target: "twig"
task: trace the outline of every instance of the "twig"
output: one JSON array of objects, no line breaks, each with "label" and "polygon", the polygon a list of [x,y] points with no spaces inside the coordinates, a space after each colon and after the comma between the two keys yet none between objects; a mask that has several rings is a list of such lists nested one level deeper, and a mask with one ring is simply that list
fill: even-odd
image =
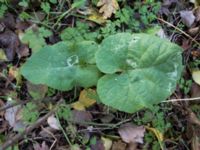
[{"label": "twig", "polygon": [[172,102],[185,101],[191,101],[200,100],[200,97],[194,97],[196,98],[192,98],[178,99],[172,99],[164,101],[162,102],[164,103]]},{"label": "twig", "polygon": [[0,112],[3,111],[4,111],[10,108],[18,105],[22,105],[27,103],[31,101],[27,100],[25,101],[21,101],[14,103],[13,103],[0,107]]},{"label": "twig", "polygon": [[49,134],[54,138],[54,141],[50,148],[50,150],[52,150],[52,149],[56,143],[57,141],[57,139],[52,132],[49,131],[42,126],[41,127],[42,129]]},{"label": "twig", "polygon": [[61,130],[65,138],[70,146],[71,147],[72,147],[72,143],[71,142],[65,131],[61,125],[59,118],[57,113],[55,113],[57,119]]},{"label": "twig", "polygon": [[178,28],[172,24],[166,21],[161,18],[157,18],[158,20],[172,27],[183,34],[194,42],[199,46],[200,46],[200,43],[197,41],[195,39],[185,32]]},{"label": "twig", "polygon": [[38,122],[36,122],[32,125],[28,126],[25,130],[20,133],[17,134],[13,137],[7,141],[1,146],[0,145],[0,150],[5,150],[9,147],[13,145],[23,138],[24,136],[25,135],[26,135],[32,131],[34,129],[41,125],[47,120],[49,116],[53,115],[53,114],[61,103],[63,102],[63,99],[61,99],[57,104],[55,108],[51,110],[51,111],[41,118],[36,121]]}]

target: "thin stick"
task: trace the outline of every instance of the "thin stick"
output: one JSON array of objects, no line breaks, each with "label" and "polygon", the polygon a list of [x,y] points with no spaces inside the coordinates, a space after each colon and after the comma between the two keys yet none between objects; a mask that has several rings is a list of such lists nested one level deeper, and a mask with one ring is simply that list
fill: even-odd
[{"label": "thin stick", "polygon": [[32,131],[34,129],[38,127],[44,123],[48,118],[49,116],[53,115],[56,110],[58,107],[63,101],[63,99],[61,99],[57,104],[55,108],[51,110],[51,111],[41,118],[37,120],[34,124],[29,126],[22,132],[17,134],[13,137],[7,141],[1,146],[0,145],[0,150],[5,150],[9,147],[13,145],[23,138],[24,136],[25,135],[26,135]]},{"label": "thin stick", "polygon": [[22,105],[27,103],[31,101],[27,100],[25,101],[21,101],[14,103],[13,103],[0,107],[0,112],[3,111],[4,111],[10,108],[18,105]]},{"label": "thin stick", "polygon": [[189,38],[199,46],[200,46],[200,43],[197,41],[192,37],[188,34],[175,26],[172,24],[166,21],[161,18],[157,18],[158,20],[172,27],[183,34],[187,37]]},{"label": "thin stick", "polygon": [[172,102],[185,101],[191,101],[200,100],[200,97],[194,97],[196,98],[192,98],[178,99],[172,99],[164,101],[162,102],[164,103]]}]

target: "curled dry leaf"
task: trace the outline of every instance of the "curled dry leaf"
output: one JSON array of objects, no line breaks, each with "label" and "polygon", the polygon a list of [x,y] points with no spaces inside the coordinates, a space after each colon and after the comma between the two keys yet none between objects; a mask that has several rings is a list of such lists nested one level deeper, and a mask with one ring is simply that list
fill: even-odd
[{"label": "curled dry leaf", "polygon": [[99,2],[97,4],[98,7],[101,7],[99,11],[100,13],[104,13],[103,14],[104,19],[110,18],[112,14],[116,12],[117,9],[118,11],[119,7],[118,2],[115,0],[99,0]]},{"label": "curled dry leaf", "polygon": [[143,144],[143,139],[145,131],[145,130],[144,126],[136,126],[130,123],[129,123],[122,125],[118,130],[118,132],[120,135],[123,141],[127,143],[139,143]]}]

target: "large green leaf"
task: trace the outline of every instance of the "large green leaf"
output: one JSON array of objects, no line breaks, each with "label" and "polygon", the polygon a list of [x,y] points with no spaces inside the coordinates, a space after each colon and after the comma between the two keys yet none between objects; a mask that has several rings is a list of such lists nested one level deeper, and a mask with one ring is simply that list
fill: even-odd
[{"label": "large green leaf", "polygon": [[88,87],[96,85],[100,75],[99,71],[96,66],[94,57],[96,51],[98,47],[95,42],[87,41],[82,42],[77,43],[79,44],[74,44],[66,42],[60,42],[52,46],[45,47],[38,52],[32,55],[28,61],[22,66],[21,71],[22,75],[26,78],[32,82],[36,84],[45,84],[53,88],[61,90],[70,90],[75,86],[79,86]]},{"label": "large green leaf", "polygon": [[120,34],[113,35],[105,39],[102,43],[100,48],[96,54],[96,60],[98,68],[103,72],[107,74],[102,77],[98,82],[97,87],[97,91],[101,101],[105,104],[114,108],[127,112],[132,113],[137,111],[143,108],[147,108],[164,100],[172,94],[175,89],[177,81],[180,77],[182,69],[182,65],[181,48],[178,46],[169,42],[169,41],[159,38],[155,36],[144,34],[140,34],[118,33]]}]

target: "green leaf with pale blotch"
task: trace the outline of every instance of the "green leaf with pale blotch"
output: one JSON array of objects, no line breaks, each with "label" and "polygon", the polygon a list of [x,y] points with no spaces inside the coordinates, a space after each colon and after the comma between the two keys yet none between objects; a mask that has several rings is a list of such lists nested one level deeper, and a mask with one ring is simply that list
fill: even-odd
[{"label": "green leaf with pale blotch", "polygon": [[169,42],[169,41],[159,38],[155,36],[144,34],[140,34],[118,33],[120,34],[113,35],[103,40],[102,45],[101,43],[100,48],[96,54],[96,62],[98,67],[102,72],[107,73],[103,77],[99,79],[97,86],[97,91],[101,102],[107,105],[117,109],[123,111],[131,113],[135,112],[143,108],[147,108],[164,100],[172,94],[176,87],[176,83],[179,79],[181,75],[182,68],[182,63],[181,48],[178,46]]},{"label": "green leaf with pale blotch", "polygon": [[65,42],[60,42],[52,46],[47,46],[43,48],[38,52],[32,55],[28,61],[22,66],[21,71],[22,75],[33,83],[36,84],[45,84],[53,88],[61,90],[69,90],[76,86],[88,87],[96,85],[100,75],[99,71],[96,66],[94,57],[96,51],[98,47],[96,43],[91,41],[84,41],[77,44]]}]

